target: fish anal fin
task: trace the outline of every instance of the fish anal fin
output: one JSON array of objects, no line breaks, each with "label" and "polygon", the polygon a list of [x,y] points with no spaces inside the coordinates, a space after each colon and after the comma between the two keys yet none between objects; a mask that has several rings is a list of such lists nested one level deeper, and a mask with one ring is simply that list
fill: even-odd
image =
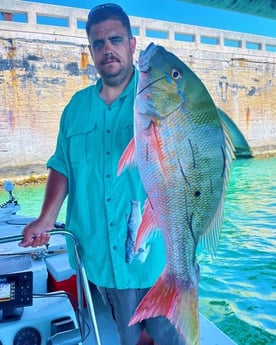
[{"label": "fish anal fin", "polygon": [[132,167],[134,165],[135,159],[135,142],[133,137],[131,140],[124,151],[120,159],[118,167],[117,175],[119,176],[126,167],[128,166]]},{"label": "fish anal fin", "polygon": [[162,316],[167,318],[174,326],[180,335],[184,340],[186,345],[199,345],[199,323],[198,306],[197,287],[191,287],[190,284],[177,280],[170,275],[166,274],[166,269],[154,286],[150,289],[138,306],[129,323],[130,326],[145,319]]}]

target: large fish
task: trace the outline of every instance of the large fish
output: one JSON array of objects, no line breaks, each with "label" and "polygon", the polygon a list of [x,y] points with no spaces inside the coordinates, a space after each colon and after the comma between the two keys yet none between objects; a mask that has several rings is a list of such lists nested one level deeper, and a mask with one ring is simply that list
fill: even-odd
[{"label": "large fish", "polygon": [[145,51],[141,52],[139,59],[139,78],[137,95],[135,105],[134,137],[124,152],[119,164],[119,173],[129,164],[137,164],[148,198],[145,205],[141,224],[138,231],[135,248],[139,248],[152,230],[158,228],[162,230],[166,248],[167,263],[163,273],[138,306],[129,324],[131,325],[148,317],[166,316],[176,328],[187,345],[199,344],[198,290],[199,270],[196,260],[196,250],[199,240],[203,240],[211,250],[215,251],[223,218],[224,201],[227,183],[229,178],[230,164],[233,157],[233,146],[221,122],[215,105],[206,88],[199,78],[177,57],[160,46],[150,44]]}]

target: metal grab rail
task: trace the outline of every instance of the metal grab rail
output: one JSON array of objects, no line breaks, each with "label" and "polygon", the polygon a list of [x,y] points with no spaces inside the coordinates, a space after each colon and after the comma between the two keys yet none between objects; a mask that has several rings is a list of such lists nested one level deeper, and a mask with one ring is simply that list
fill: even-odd
[{"label": "metal grab rail", "polygon": [[[78,305],[82,316],[83,314],[84,303],[83,300],[83,291],[85,296],[89,318],[92,327],[93,327],[97,345],[101,345],[101,341],[100,339],[98,327],[96,319],[94,307],[90,291],[89,284],[86,273],[85,268],[80,256],[78,246],[79,248],[78,238],[77,240],[76,236],[67,230],[58,230],[54,229],[50,231],[50,236],[57,235],[62,235],[69,238],[73,241],[74,245],[75,256],[77,265],[76,266],[77,295],[78,297]],[[23,235],[13,235],[15,236],[0,237],[0,244],[11,242],[18,242],[23,240]],[[81,332],[83,335],[84,326],[85,325],[81,325]]]}]

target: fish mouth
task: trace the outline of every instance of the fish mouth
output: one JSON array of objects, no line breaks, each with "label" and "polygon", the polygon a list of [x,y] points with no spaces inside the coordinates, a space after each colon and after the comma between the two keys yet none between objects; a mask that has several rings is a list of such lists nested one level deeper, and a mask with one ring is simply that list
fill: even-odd
[{"label": "fish mouth", "polygon": [[[137,95],[141,94],[143,91],[152,85],[158,82],[163,79],[167,79],[163,76],[159,78],[155,80],[154,80],[150,83],[149,83],[140,90],[137,92]],[[150,71],[150,67],[149,70],[147,72],[141,71],[141,73],[148,73]]]},{"label": "fish mouth", "polygon": [[[154,55],[158,48],[154,43],[150,43],[146,49],[140,52],[139,59],[139,70],[140,74],[142,74],[147,75],[151,70],[151,66],[150,59],[152,55]],[[142,89],[138,90],[137,95],[141,94],[143,91],[152,85],[153,85],[163,79],[165,79],[165,76],[161,76],[160,78],[154,80],[143,87]]]},{"label": "fish mouth", "polygon": [[[139,88],[136,95],[141,97],[141,94],[145,94],[145,98],[143,111],[149,115],[156,117],[160,119],[164,119],[179,109],[182,105],[181,96],[180,98],[180,102],[175,105],[176,106],[170,107],[164,106],[164,100],[161,106],[159,102],[155,103],[153,97],[154,92],[153,89],[156,89],[152,86],[164,80],[171,83],[171,78],[167,74],[163,73],[161,68],[159,75],[157,74],[152,73],[155,77],[157,79],[149,80],[151,76],[150,75],[154,68],[153,62],[157,60],[158,63],[162,63],[162,58],[164,53],[166,52],[164,48],[153,43],[150,43],[145,50],[141,51],[138,59],[140,78],[140,82],[138,85]],[[156,88],[159,93],[163,88],[163,92],[167,92],[166,87],[165,89],[164,85],[160,89]],[[160,110],[160,106],[165,112],[161,113]],[[157,59],[155,57],[157,53]]]},{"label": "fish mouth", "polygon": [[139,55],[139,71],[147,73],[150,69],[150,58],[155,54],[157,50],[157,46],[153,43],[150,43],[145,50],[142,50]]}]

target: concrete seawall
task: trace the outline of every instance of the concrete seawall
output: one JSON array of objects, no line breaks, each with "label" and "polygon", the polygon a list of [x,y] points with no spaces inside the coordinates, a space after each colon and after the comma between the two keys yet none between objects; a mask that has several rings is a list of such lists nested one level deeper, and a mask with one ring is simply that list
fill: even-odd
[{"label": "concrete seawall", "polygon": [[[40,4],[13,0],[1,0],[0,13],[12,13],[13,21],[0,20],[0,176],[22,174],[22,168],[25,175],[45,173],[45,163],[54,150],[60,117],[62,110],[74,92],[96,81],[98,77],[89,54],[84,27],[88,10]],[[254,156],[276,154],[276,39],[221,30],[199,27],[135,17],[131,17],[132,28],[137,40],[137,53],[152,41],[165,47],[173,52],[194,70],[205,84],[219,109],[234,126],[237,145],[248,145]],[[61,20],[62,25],[44,25],[45,19]]]}]

